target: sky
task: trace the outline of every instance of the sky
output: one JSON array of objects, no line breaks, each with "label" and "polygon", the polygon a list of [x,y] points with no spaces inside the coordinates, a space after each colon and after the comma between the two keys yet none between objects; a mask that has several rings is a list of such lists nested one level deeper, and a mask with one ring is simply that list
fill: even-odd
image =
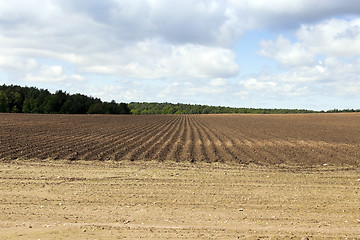
[{"label": "sky", "polygon": [[163,102],[201,104],[219,106],[265,108],[291,108],[319,110],[340,109],[360,109],[360,5],[358,0],[294,0],[290,1],[280,0],[101,0],[12,0],[0,2],[0,84],[10,84],[48,89],[52,92],[60,89],[72,94],[79,93],[99,98],[104,101],[131,102]]}]

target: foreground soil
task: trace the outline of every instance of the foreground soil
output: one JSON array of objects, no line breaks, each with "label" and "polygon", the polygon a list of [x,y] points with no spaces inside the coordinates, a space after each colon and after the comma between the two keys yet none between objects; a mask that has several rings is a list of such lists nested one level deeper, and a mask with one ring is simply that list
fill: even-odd
[{"label": "foreground soil", "polygon": [[244,164],[252,163],[274,165],[282,164],[307,165],[337,164],[360,165],[360,113],[352,114],[308,114],[286,115],[161,115],[154,116],[64,115],[0,114],[0,159],[58,159],[81,160],[150,160],[186,162],[216,162]]},{"label": "foreground soil", "polygon": [[360,232],[360,168],[335,167],[330,165],[320,167],[298,168],[293,167],[275,168],[256,165],[240,166],[231,166],[219,163],[195,163],[155,162],[105,161],[36,161],[2,160],[0,164],[0,239],[171,239],[307,239],[358,239]]}]

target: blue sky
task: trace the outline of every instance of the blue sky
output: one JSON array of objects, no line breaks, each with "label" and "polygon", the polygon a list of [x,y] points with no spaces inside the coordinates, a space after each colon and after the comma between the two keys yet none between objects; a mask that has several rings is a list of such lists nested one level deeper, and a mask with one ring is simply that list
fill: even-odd
[{"label": "blue sky", "polygon": [[281,0],[107,0],[100,1],[85,0],[14,0],[0,2],[0,84],[14,84],[48,89],[53,92],[59,89],[72,93],[80,93],[100,98],[106,101],[114,100],[118,102],[147,101],[217,105],[239,107],[278,108],[301,108],[318,110],[360,108],[360,4],[354,0],[341,1],[337,0],[318,1],[302,0],[285,1]]}]

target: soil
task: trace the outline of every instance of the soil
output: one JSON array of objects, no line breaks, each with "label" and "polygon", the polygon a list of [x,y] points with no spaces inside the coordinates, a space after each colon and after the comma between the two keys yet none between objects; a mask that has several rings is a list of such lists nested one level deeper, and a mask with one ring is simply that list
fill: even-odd
[{"label": "soil", "polygon": [[360,239],[360,113],[345,114],[248,115],[166,115],[148,116],[66,115],[0,114],[0,239],[214,239]]},{"label": "soil", "polygon": [[273,165],[285,164],[306,165],[338,164],[359,165],[360,161],[360,113],[352,114],[307,114],[285,115],[168,115],[144,116],[76,115],[42,115],[20,114],[0,114],[0,159],[56,159],[79,160],[133,160],[150,160],[186,162],[221,162],[231,164],[247,164],[251,163]]},{"label": "soil", "polygon": [[329,166],[302,168],[295,167],[275,168],[256,165],[238,166],[216,163],[185,163],[150,161],[120,161],[54,161],[14,160],[0,162],[0,239],[239,239],[359,239],[360,227],[360,169]]}]

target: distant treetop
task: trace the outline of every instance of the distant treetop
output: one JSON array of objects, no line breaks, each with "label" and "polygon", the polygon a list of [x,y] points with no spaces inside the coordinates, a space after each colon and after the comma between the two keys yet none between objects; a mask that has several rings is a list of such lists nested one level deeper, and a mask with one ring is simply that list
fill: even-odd
[{"label": "distant treetop", "polygon": [[184,104],[160,103],[132,102],[128,105],[130,109],[132,114],[142,115],[151,114],[220,114],[227,113],[231,114],[238,113],[268,114],[276,114],[299,113],[313,113],[317,112],[312,110],[294,109],[276,109],[238,108],[217,106],[197,105],[188,104]]}]

